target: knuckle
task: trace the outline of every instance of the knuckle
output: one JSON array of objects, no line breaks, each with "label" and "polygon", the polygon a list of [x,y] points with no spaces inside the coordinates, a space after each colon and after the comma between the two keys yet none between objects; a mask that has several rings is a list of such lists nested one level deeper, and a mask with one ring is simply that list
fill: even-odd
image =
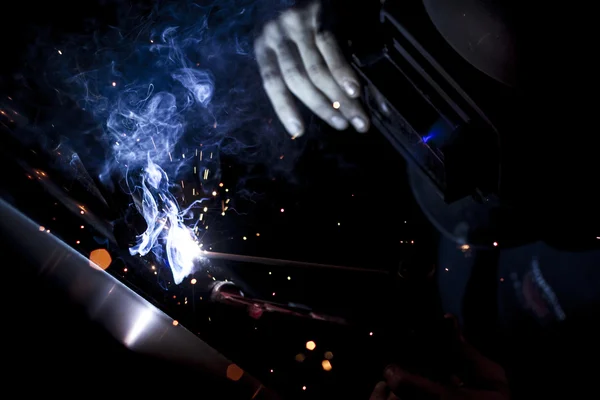
[{"label": "knuckle", "polygon": [[339,110],[341,112],[347,117],[351,117],[362,116],[362,113],[355,103],[351,102],[341,102],[341,104]]},{"label": "knuckle", "polygon": [[339,109],[345,116],[350,118],[357,117],[363,118],[363,119],[367,117],[358,99],[354,99],[342,98],[338,101],[341,103]]},{"label": "knuckle", "polygon": [[299,67],[294,65],[295,66],[290,66],[283,70],[283,75],[288,79],[297,80],[302,78],[302,73]]},{"label": "knuckle", "polygon": [[286,93],[287,92],[287,88],[285,84],[281,81],[275,80],[271,80],[269,81],[264,81],[262,86],[263,86],[264,91],[270,96],[279,96]]},{"label": "knuckle", "polygon": [[306,68],[310,76],[315,78],[320,79],[325,75],[325,70],[326,72],[325,66],[321,63],[315,63],[310,65]]},{"label": "knuckle", "polygon": [[265,41],[271,42],[281,37],[281,33],[279,27],[276,22],[272,21],[265,24],[259,37],[263,37]]},{"label": "knuckle", "polygon": [[282,13],[280,17],[280,21],[288,28],[296,28],[296,29],[300,28],[303,24],[304,19],[302,18],[301,11],[297,9],[291,9]]},{"label": "knuckle", "polygon": [[263,81],[263,89],[269,94],[280,90],[280,86],[277,82],[271,81]]},{"label": "knuckle", "polygon": [[261,72],[261,77],[265,85],[269,85],[271,86],[279,82],[280,78],[279,73],[273,69],[268,69]]},{"label": "knuckle", "polygon": [[344,118],[343,114],[339,113],[331,107],[329,103],[323,100],[324,101],[316,101],[312,107],[310,107],[316,115],[325,120],[330,120],[334,117],[338,116]]},{"label": "knuckle", "polygon": [[337,43],[335,36],[329,31],[321,31],[316,34],[316,38],[321,41],[325,43]]},{"label": "knuckle", "polygon": [[276,40],[278,41],[273,41],[272,47],[275,52],[280,53],[288,53],[288,45],[285,41],[281,40]]},{"label": "knuckle", "polygon": [[283,29],[291,39],[300,40],[305,37],[309,36],[310,27],[308,27],[306,18],[298,12],[290,12],[289,14],[285,14],[282,16],[281,25]]},{"label": "knuckle", "polygon": [[351,70],[347,65],[341,64],[337,64],[331,66],[330,70],[333,76],[338,77],[345,77],[352,78],[353,74]]}]

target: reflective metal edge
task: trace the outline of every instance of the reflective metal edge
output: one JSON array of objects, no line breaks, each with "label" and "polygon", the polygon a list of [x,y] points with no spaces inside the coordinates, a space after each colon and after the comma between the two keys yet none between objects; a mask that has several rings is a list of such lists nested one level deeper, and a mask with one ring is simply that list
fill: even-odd
[{"label": "reflective metal edge", "polygon": [[[40,230],[40,226],[0,198],[0,235],[23,254],[27,255],[32,263],[37,266],[39,275],[53,282],[58,287],[66,291],[71,299],[85,308],[91,320],[100,324],[117,340],[127,348],[139,353],[160,357],[167,360],[185,363],[215,377],[226,379],[228,367],[233,363],[192,333],[137,294],[50,233]],[[260,399],[274,399],[279,398],[266,388],[255,378],[245,372],[241,378],[231,384],[243,386],[254,399],[260,391]]]}]

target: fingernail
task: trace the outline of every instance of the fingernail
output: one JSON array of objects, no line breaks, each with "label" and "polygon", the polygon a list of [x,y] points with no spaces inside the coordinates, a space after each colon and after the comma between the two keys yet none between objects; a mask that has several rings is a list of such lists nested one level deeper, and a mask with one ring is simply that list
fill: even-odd
[{"label": "fingernail", "polygon": [[348,125],[347,121],[343,118],[339,116],[334,116],[331,118],[331,122],[334,127],[339,130],[343,130],[347,128],[349,126]]},{"label": "fingernail", "polygon": [[351,81],[345,81],[343,86],[348,95],[352,97],[356,95],[358,92],[358,85],[355,83]]},{"label": "fingernail", "polygon": [[294,137],[296,137],[302,135],[303,131],[303,127],[302,126],[299,122],[295,121],[292,121],[287,124],[286,128],[290,134]]},{"label": "fingernail", "polygon": [[362,132],[366,129],[366,123],[363,119],[358,117],[354,117],[351,121],[356,130]]}]

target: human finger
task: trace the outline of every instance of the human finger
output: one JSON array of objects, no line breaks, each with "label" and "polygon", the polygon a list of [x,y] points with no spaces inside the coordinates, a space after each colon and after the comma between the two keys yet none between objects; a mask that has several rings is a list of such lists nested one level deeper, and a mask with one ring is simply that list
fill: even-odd
[{"label": "human finger", "polygon": [[301,136],[304,132],[304,127],[301,116],[295,104],[293,96],[287,87],[281,75],[275,54],[269,49],[266,46],[263,38],[259,38],[255,43],[255,51],[256,59],[263,83],[264,89],[273,107],[277,116],[284,126],[288,133],[294,137]]},{"label": "human finger", "polygon": [[340,87],[342,87],[349,97],[356,98],[360,96],[360,87],[357,75],[347,61],[333,34],[328,31],[317,32],[315,38],[316,44],[326,63],[333,77]]},{"label": "human finger", "polygon": [[459,354],[463,361],[466,361],[470,369],[471,374],[481,381],[495,386],[502,390],[507,380],[504,369],[498,364],[485,356],[478,350],[465,340],[460,328],[457,318],[451,314],[447,314],[443,317],[452,321],[457,339],[459,343]]},{"label": "human finger", "polygon": [[387,400],[389,391],[385,382],[382,381],[377,383],[370,397],[369,396],[369,400]]},{"label": "human finger", "polygon": [[[332,105],[322,92],[319,91],[308,77],[306,71],[291,42],[285,40],[283,33],[267,32],[266,36],[269,47],[273,49],[277,56],[278,65],[285,83],[291,92],[311,110],[316,115],[331,125],[335,129],[342,130],[347,128],[348,123],[344,118]],[[280,30],[279,26],[273,24],[266,29],[270,30]]]},{"label": "human finger", "polygon": [[324,62],[322,57],[315,45],[314,37],[308,35],[297,41],[299,51],[309,76],[314,85],[322,91],[328,98],[333,107],[339,110],[342,114],[354,127],[358,132],[366,132],[369,128],[369,118],[357,99],[350,98],[340,87],[334,79]]},{"label": "human finger", "polygon": [[290,32],[290,37],[293,39],[297,46],[304,65],[310,79],[317,88],[326,95],[333,107],[339,110],[342,114],[354,127],[358,132],[365,132],[369,129],[368,117],[357,99],[353,99],[346,94],[337,83],[333,77],[316,45],[313,33],[307,30],[300,30],[302,31]]}]

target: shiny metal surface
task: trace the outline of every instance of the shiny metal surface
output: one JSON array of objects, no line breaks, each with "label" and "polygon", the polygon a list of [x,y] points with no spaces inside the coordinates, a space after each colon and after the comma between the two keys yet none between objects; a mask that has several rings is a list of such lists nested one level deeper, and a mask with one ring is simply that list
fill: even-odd
[{"label": "shiny metal surface", "polygon": [[[133,351],[183,363],[211,376],[224,379],[228,377],[228,369],[233,363],[171,318],[70,247],[48,232],[0,198],[0,235],[38,267],[38,274],[50,281],[57,287],[65,291],[73,301],[83,306],[92,320],[104,326],[109,333],[122,344]],[[274,394],[268,392],[258,380],[244,372],[242,376],[229,377],[231,385],[238,385],[243,393],[248,393],[247,398],[276,398]]]}]

